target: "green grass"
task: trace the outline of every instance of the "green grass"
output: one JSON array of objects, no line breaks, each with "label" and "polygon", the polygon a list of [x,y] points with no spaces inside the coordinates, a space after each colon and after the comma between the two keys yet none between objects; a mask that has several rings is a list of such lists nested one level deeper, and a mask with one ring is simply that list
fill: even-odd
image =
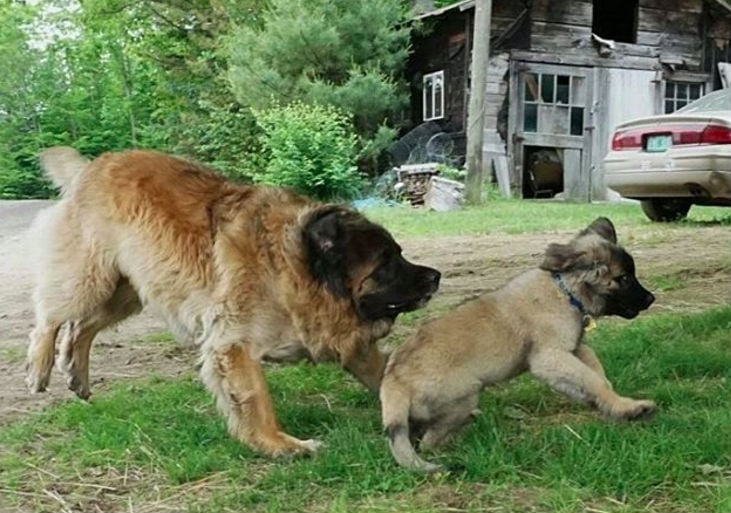
[{"label": "green grass", "polygon": [[525,201],[501,199],[489,202],[484,206],[467,208],[447,214],[402,206],[369,209],[365,212],[368,217],[383,224],[393,232],[396,237],[411,236],[428,237],[442,235],[461,235],[502,233],[507,234],[534,232],[553,232],[561,230],[572,230],[582,228],[597,216],[607,216],[618,226],[626,227],[653,226],[659,229],[670,226],[690,227],[716,224],[731,225],[731,209],[719,207],[692,207],[688,218],[682,222],[667,224],[650,222],[644,215],[638,205],[622,203],[581,204],[539,200]]},{"label": "green grass", "polygon": [[72,399],[0,430],[0,510],[59,511],[59,494],[69,510],[157,511],[167,506],[195,512],[256,511],[352,512],[357,511],[497,511],[578,512],[582,511],[727,512],[731,506],[731,408],[731,307],[690,315],[654,315],[632,321],[603,323],[589,337],[617,391],[628,395],[655,399],[661,409],[654,419],[639,424],[604,421],[595,411],[568,401],[528,376],[486,391],[481,402],[483,413],[451,447],[429,458],[463,466],[462,472],[425,478],[402,470],[391,460],[380,426],[377,401],[333,365],[272,367],[267,373],[281,422],[293,435],[322,438],[327,446],[314,457],[281,462],[259,457],[230,438],[208,395],[193,375],[173,380],[152,379],[117,384],[97,394],[89,405]]},{"label": "green grass", "polygon": [[4,361],[8,363],[15,364],[21,362],[25,359],[26,353],[25,348],[17,347],[0,347],[0,361]]}]

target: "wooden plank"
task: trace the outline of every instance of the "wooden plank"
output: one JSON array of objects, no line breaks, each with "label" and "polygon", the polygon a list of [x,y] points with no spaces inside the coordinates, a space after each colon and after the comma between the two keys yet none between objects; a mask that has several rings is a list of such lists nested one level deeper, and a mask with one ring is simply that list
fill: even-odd
[{"label": "wooden plank", "polygon": [[[550,23],[535,20],[532,24],[532,29],[531,34],[533,38],[537,37],[576,40],[589,40],[592,32],[591,27],[574,25],[568,24]],[[555,49],[559,51],[560,47]]]},{"label": "wooden plank", "polygon": [[667,9],[659,9],[639,8],[638,17],[638,31],[659,32],[665,32],[671,34],[692,34],[697,35],[701,22],[701,14],[690,12],[680,12]]},{"label": "wooden plank", "polygon": [[589,183],[589,173],[583,173],[581,168],[582,152],[580,149],[564,149],[563,154],[563,170],[564,190],[566,199],[577,201],[588,201]]},{"label": "wooden plank", "polygon": [[696,34],[675,34],[641,31],[643,32],[638,32],[638,44],[642,44],[647,46],[662,47],[670,46],[670,45],[691,47],[695,45],[702,45],[702,39]]},{"label": "wooden plank", "polygon": [[493,157],[493,162],[499,189],[502,196],[506,198],[511,198],[510,178],[507,158],[501,155]]},{"label": "wooden plank", "polygon": [[589,50],[596,55],[596,51],[589,45],[587,36],[572,34],[571,31],[554,35],[536,34],[532,35],[531,44],[531,50],[540,52],[553,53],[558,56],[566,54],[566,52],[570,52],[582,54]]},{"label": "wooden plank", "polygon": [[[523,185],[523,165],[522,146],[516,139],[519,121],[518,116],[521,97],[519,89],[519,62],[511,60],[510,65],[509,84],[509,92],[508,129],[507,153],[510,181],[511,185],[521,190]],[[529,54],[532,52],[523,52]],[[511,58],[513,54],[511,51]]]},{"label": "wooden plank", "polygon": [[615,51],[617,54],[630,56],[651,57],[657,57],[658,51],[656,47],[646,45],[615,42]]},{"label": "wooden plank", "polygon": [[511,58],[518,61],[537,62],[550,64],[573,65],[587,67],[606,67],[630,69],[643,69],[648,70],[661,69],[660,61],[656,58],[631,56],[599,57],[592,48],[585,49],[577,49],[572,52],[565,51],[560,54],[551,51],[531,50],[533,51],[515,50],[511,51]]},{"label": "wooden plank", "polygon": [[682,12],[698,13],[702,13],[703,9],[703,2],[699,0],[639,0],[639,6],[642,8],[649,8]]},{"label": "wooden plank", "polygon": [[571,1],[565,0],[561,1],[549,0],[534,0],[531,11],[531,19],[535,22],[546,22],[587,27],[591,28],[592,24],[593,10],[593,6],[592,2],[580,1]]}]

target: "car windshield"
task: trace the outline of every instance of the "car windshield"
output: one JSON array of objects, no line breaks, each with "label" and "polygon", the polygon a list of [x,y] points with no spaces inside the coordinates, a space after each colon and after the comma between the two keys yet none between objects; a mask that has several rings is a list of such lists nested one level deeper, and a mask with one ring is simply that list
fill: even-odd
[{"label": "car windshield", "polygon": [[677,110],[676,113],[690,113],[716,111],[726,111],[731,110],[731,89],[727,88],[712,92],[706,95],[682,108]]}]

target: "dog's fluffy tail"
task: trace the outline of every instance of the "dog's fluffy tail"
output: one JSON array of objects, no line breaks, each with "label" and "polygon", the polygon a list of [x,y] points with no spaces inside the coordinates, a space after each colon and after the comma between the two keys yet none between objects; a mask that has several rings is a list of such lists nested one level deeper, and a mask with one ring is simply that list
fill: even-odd
[{"label": "dog's fluffy tail", "polygon": [[426,461],[419,457],[410,440],[409,413],[410,409],[410,398],[408,393],[394,380],[386,378],[382,383],[380,390],[380,396],[382,407],[382,416],[384,428],[388,437],[390,451],[399,465],[412,470],[429,473],[441,470],[441,466]]},{"label": "dog's fluffy tail", "polygon": [[63,146],[56,146],[48,149],[42,152],[39,156],[41,167],[55,185],[65,191],[68,189],[73,180],[86,166],[90,161],[84,157],[74,148]]}]

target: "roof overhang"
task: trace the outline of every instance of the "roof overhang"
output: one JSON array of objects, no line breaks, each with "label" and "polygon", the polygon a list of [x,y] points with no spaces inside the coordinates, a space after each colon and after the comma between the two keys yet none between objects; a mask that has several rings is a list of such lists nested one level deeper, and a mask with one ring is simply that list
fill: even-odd
[{"label": "roof overhang", "polygon": [[[455,10],[464,11],[473,8],[475,4],[475,0],[463,0],[456,3],[431,11],[414,16],[411,20],[421,20],[441,15],[450,11]],[[720,2],[724,0],[716,0]]]}]

